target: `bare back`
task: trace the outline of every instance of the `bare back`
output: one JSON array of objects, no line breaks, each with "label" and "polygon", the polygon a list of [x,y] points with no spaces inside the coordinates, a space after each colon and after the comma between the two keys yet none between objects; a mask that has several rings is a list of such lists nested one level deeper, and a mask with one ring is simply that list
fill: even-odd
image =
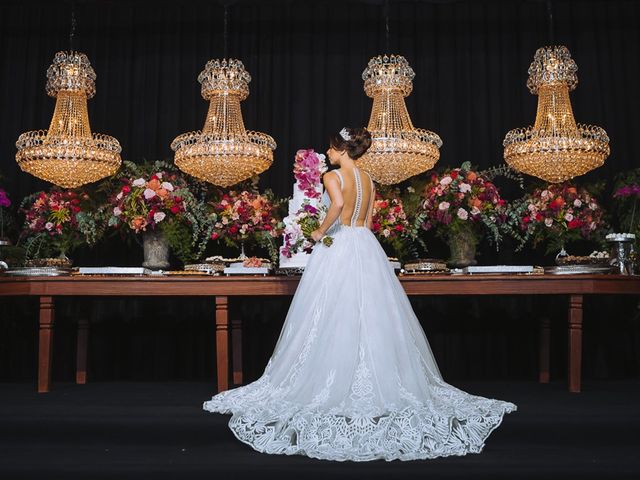
[{"label": "bare back", "polygon": [[374,190],[373,181],[367,172],[362,172],[359,168],[355,167],[352,169],[340,169],[334,170],[340,180],[343,199],[343,208],[340,217],[340,224],[348,226],[367,226],[368,216],[371,214],[370,209],[371,200]]}]

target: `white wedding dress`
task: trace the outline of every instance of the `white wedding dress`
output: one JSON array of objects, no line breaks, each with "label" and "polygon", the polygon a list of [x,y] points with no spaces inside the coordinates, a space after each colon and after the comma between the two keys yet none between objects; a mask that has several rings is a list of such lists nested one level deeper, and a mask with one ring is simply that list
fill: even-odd
[{"label": "white wedding dress", "polygon": [[[316,244],[294,296],[275,349],[261,377],[253,383],[217,394],[203,405],[206,411],[232,414],[229,425],[236,437],[258,451],[273,454],[299,454],[320,459],[343,461],[394,460],[424,459],[481,452],[487,437],[501,422],[505,414],[517,409],[513,403],[471,395],[448,384],[443,380],[421,326],[402,287],[377,239],[367,227],[354,226],[364,204],[360,171],[353,169],[356,196],[351,226],[342,225],[339,218],[327,233],[334,238],[331,247]],[[345,180],[336,169],[343,189]]]}]

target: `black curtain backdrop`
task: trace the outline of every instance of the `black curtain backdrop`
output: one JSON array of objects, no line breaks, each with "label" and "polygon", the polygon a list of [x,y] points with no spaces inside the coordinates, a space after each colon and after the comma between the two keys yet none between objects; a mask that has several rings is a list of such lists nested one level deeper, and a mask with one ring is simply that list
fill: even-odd
[{"label": "black curtain backdrop", "polygon": [[[372,102],[364,93],[361,75],[370,57],[395,52],[406,57],[415,71],[414,91],[406,100],[414,125],[436,131],[444,141],[439,165],[457,166],[468,160],[482,168],[502,164],[502,141],[507,130],[534,123],[537,98],[526,89],[527,70],[536,49],[550,43],[546,6],[544,1],[391,1],[389,8],[389,50],[385,45],[383,1],[235,1],[229,6],[228,55],[242,60],[252,77],[249,97],[242,105],[246,127],[271,134],[278,143],[273,166],[261,176],[261,184],[282,196],[291,195],[293,156],[300,147],[325,151],[329,134],[345,126],[367,125]],[[75,1],[77,23],[75,48],[87,54],[97,74],[97,95],[88,103],[92,130],[115,136],[123,146],[123,158],[134,161],[172,159],[171,142],[178,134],[203,127],[207,106],[196,78],[209,59],[223,57],[223,9],[221,2],[113,1]],[[90,310],[93,323],[91,353],[93,378],[207,378],[213,375],[213,307],[207,299],[165,299],[150,300],[98,300],[82,307],[72,300],[61,299],[58,319],[55,377],[70,380],[73,364],[74,321],[79,311]],[[567,45],[578,65],[579,84],[571,98],[577,121],[603,126],[611,137],[611,155],[604,166],[582,179],[612,179],[617,172],[639,166],[638,130],[640,39],[640,1],[567,1],[553,1],[555,43]],[[536,378],[537,318],[548,313],[554,320],[554,374],[562,376],[566,362],[565,299],[506,298],[499,300],[450,297],[445,299],[412,299],[445,376],[456,378]],[[69,49],[71,2],[5,2],[0,8],[0,115],[0,173],[14,201],[49,185],[21,172],[15,162],[15,140],[24,131],[48,128],[55,100],[45,95],[45,73],[56,51]],[[585,322],[585,376],[636,376],[640,370],[640,329],[634,314],[635,299],[599,298],[589,302]],[[24,299],[0,299],[0,380],[35,378],[35,304]],[[288,300],[253,299],[238,305],[248,323],[245,348],[248,379],[259,374],[272,350],[288,306]],[[501,254],[501,261],[534,262],[535,257],[514,256],[507,246]]]}]

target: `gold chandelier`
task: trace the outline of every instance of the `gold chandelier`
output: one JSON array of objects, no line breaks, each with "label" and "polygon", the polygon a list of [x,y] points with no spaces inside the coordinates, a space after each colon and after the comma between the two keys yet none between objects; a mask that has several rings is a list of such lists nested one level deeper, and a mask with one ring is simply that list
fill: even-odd
[{"label": "gold chandelier", "polygon": [[436,133],[414,127],[408,113],[404,99],[411,93],[413,87],[412,82],[415,74],[405,58],[398,55],[372,57],[362,75],[365,93],[374,100],[368,128],[372,136],[371,148],[357,161],[362,168],[369,172],[375,181],[382,184],[394,184],[432,168],[439,159],[439,149],[443,143]]},{"label": "gold chandelier", "polygon": [[72,188],[96,181],[117,171],[121,163],[119,142],[115,138],[101,134],[91,134],[87,108],[87,100],[95,95],[95,83],[96,75],[86,55],[75,51],[56,53],[52,65],[48,68],[46,90],[48,95],[56,98],[55,110],[49,129],[27,132],[20,135],[16,143],[17,150],[16,161],[22,170],[42,179],[64,188]]},{"label": "gold chandelier", "polygon": [[534,126],[508,132],[503,143],[505,161],[516,170],[542,179],[551,183],[558,183],[583,174],[602,165],[609,154],[609,139],[605,130],[597,126],[577,124],[573,115],[569,94],[577,85],[577,66],[566,47],[562,46],[539,48],[528,71],[529,75],[527,85],[532,94],[538,94],[537,114]]},{"label": "gold chandelier", "polygon": [[170,145],[175,152],[175,164],[186,173],[216,185],[227,187],[260,173],[269,168],[273,160],[273,151],[277,145],[272,137],[263,133],[245,130],[240,106],[240,102],[248,97],[251,78],[241,61],[232,59],[210,60],[197,78],[202,85],[201,92],[204,99],[209,100],[210,104],[203,129],[178,136]]}]

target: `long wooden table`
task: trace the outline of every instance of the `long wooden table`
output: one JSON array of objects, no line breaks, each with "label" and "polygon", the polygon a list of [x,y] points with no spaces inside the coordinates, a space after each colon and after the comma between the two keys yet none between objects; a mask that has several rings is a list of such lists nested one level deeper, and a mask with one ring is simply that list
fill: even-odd
[{"label": "long wooden table", "polygon": [[[242,384],[241,347],[241,319],[236,318],[229,324],[229,297],[248,296],[293,296],[300,277],[268,276],[199,277],[101,276],[20,277],[0,276],[0,296],[39,296],[39,329],[38,392],[48,392],[51,387],[52,344],[55,322],[55,298],[61,296],[85,297],[90,296],[210,296],[215,298],[216,360],[218,391],[228,390],[230,381],[229,354],[233,353],[233,380],[235,384]],[[570,392],[581,392],[582,328],[584,296],[606,294],[640,295],[640,276],[603,275],[434,275],[430,276],[401,276],[400,281],[408,295],[560,295],[568,297],[568,387]],[[79,319],[76,383],[86,383],[88,319]],[[548,320],[542,320],[540,336],[539,380],[543,383],[549,382],[549,351],[550,325]]]}]

